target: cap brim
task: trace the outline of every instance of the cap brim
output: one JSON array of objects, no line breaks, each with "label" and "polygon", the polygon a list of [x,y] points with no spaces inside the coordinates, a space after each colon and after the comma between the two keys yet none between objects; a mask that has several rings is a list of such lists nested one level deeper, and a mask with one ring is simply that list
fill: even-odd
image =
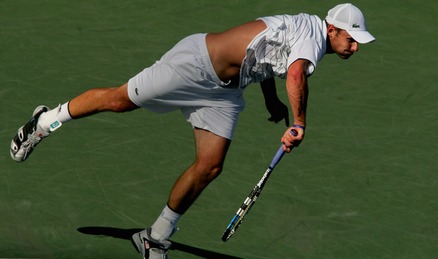
[{"label": "cap brim", "polygon": [[368,31],[347,31],[350,35],[355,40],[359,43],[364,44],[372,42],[376,40]]}]

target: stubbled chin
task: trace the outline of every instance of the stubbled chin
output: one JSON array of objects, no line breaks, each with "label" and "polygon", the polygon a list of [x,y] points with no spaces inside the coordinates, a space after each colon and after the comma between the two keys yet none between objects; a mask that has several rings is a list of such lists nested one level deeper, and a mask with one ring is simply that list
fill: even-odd
[{"label": "stubbled chin", "polygon": [[339,54],[338,52],[338,56],[343,59],[348,59],[353,55],[351,54]]}]

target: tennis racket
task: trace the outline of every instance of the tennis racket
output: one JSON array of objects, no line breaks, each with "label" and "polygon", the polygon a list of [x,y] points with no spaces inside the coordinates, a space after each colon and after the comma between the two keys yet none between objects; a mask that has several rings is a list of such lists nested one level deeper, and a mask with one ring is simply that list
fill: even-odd
[{"label": "tennis racket", "polygon": [[[285,153],[283,149],[283,144],[278,150],[275,155],[271,163],[265,172],[260,180],[255,186],[251,192],[244,201],[240,207],[237,211],[235,215],[231,220],[224,232],[221,240],[225,242],[231,238],[238,228],[243,221],[245,217],[249,212],[252,207],[255,203],[257,199],[260,195],[262,190],[274,169],[279,162],[282,158]],[[298,134],[295,130],[291,130],[291,132],[295,137]]]}]

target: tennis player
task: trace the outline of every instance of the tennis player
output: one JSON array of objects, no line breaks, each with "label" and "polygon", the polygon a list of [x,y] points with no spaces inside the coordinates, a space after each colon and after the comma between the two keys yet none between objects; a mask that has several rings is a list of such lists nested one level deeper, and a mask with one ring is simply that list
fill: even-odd
[{"label": "tennis player", "polygon": [[[359,44],[370,43],[376,39],[366,30],[364,16],[358,8],[349,3],[338,5],[331,9],[324,20],[315,15],[304,14],[263,17],[220,33],[195,34],[185,38],[178,43],[159,60],[130,79],[127,83],[115,88],[98,88],[89,90],[52,110],[45,106],[40,106],[35,109],[32,119],[19,129],[11,144],[11,155],[14,160],[21,162],[27,159],[37,144],[66,122],[105,111],[120,112],[132,111],[140,107],[156,112],[162,113],[180,109],[186,119],[192,124],[196,145],[196,159],[179,177],[171,190],[167,203],[162,212],[151,226],[140,232],[133,235],[132,240],[137,250],[145,258],[168,258],[168,250],[171,244],[169,238],[176,230],[177,222],[209,183],[220,174],[233,134],[239,115],[245,105],[243,95],[245,88],[252,83],[260,83],[271,121],[278,122],[284,119],[288,127],[289,121],[288,107],[279,100],[276,91],[274,77],[286,79],[287,94],[293,116],[293,126],[288,128],[281,138],[286,152],[290,152],[292,146],[298,146],[304,138],[306,123],[306,111],[308,95],[308,77],[313,74],[318,63],[325,54],[336,53],[341,59],[347,59],[359,50]],[[299,135],[293,136],[290,132],[293,128]]]}]

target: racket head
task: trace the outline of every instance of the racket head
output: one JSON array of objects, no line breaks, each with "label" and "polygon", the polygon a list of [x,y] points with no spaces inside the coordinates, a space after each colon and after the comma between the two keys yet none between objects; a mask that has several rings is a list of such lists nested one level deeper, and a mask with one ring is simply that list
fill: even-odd
[{"label": "racket head", "polygon": [[[270,165],[259,182],[248,196],[228,225],[223,234],[221,239],[225,242],[231,238],[234,234],[253,205],[254,205],[257,198],[260,194],[264,186],[270,175],[285,153],[283,149],[283,145],[281,145],[273,159]],[[295,136],[297,136],[298,132],[292,128],[291,133]]]},{"label": "racket head", "polygon": [[257,185],[254,190],[251,193],[245,200],[244,202],[239,209],[236,214],[231,220],[224,232],[222,236],[222,241],[226,242],[228,240],[232,237],[237,230],[240,225],[243,221],[245,217],[249,212],[252,207],[255,203],[257,199],[257,198],[260,194],[261,190]]},{"label": "racket head", "polygon": [[240,216],[236,214],[233,218],[228,226],[224,232],[222,236],[222,241],[226,242],[227,241],[232,237],[242,222],[246,214],[246,212]]}]

